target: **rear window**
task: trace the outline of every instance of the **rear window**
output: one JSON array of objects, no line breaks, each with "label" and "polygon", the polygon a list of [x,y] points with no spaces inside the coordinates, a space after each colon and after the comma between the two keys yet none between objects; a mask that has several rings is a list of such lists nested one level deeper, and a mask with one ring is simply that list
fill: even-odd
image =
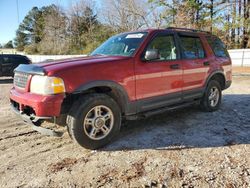
[{"label": "rear window", "polygon": [[206,37],[209,44],[213,51],[215,55],[215,56],[220,57],[229,57],[229,55],[226,48],[225,44],[218,38],[214,37]]},{"label": "rear window", "polygon": [[200,38],[196,37],[184,36],[180,36],[181,45],[183,53],[183,58],[188,59],[198,59],[203,58],[205,57],[205,53],[201,42]]}]

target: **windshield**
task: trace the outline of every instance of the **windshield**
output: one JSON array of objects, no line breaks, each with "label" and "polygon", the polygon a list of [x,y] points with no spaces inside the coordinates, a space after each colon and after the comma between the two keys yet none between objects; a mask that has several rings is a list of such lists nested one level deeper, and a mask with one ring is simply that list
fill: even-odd
[{"label": "windshield", "polygon": [[138,32],[134,33],[130,33],[117,35],[110,38],[95,50],[91,53],[92,56],[99,55],[121,56],[132,56],[140,45],[143,40],[147,34],[147,32]]}]

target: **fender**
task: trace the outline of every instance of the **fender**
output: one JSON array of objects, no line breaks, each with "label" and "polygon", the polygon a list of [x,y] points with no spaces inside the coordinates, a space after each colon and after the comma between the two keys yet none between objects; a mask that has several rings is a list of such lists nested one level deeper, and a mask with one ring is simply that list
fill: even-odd
[{"label": "fender", "polygon": [[97,87],[108,87],[114,91],[118,94],[121,101],[118,101],[121,103],[123,110],[125,113],[125,115],[129,115],[137,113],[136,112],[136,106],[135,102],[130,101],[130,100],[126,91],[125,88],[118,83],[113,81],[107,80],[99,80],[95,81],[89,82],[78,87],[72,94],[76,94],[81,93],[90,89]]},{"label": "fender", "polygon": [[225,81],[224,86],[226,84],[226,80],[224,72],[221,70],[216,70],[214,71],[210,74],[206,80],[205,85],[204,83],[204,88],[206,88],[208,84],[208,83],[213,76],[217,74],[219,74],[223,76]]}]

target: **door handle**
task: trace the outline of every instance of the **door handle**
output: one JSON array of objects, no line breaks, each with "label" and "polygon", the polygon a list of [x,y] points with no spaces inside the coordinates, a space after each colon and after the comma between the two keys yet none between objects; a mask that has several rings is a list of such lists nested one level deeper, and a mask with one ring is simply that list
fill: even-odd
[{"label": "door handle", "polygon": [[209,66],[211,64],[207,61],[205,62],[203,62],[204,67],[205,66]]},{"label": "door handle", "polygon": [[170,68],[173,69],[179,69],[180,67],[180,65],[178,64],[174,64],[170,65]]}]

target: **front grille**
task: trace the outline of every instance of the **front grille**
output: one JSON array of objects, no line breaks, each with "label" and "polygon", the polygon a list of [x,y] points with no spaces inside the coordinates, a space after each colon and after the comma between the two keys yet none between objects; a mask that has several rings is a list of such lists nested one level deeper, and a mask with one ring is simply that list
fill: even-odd
[{"label": "front grille", "polygon": [[29,75],[29,74],[21,72],[15,72],[14,79],[14,86],[22,89],[25,89],[26,86],[28,81]]}]

